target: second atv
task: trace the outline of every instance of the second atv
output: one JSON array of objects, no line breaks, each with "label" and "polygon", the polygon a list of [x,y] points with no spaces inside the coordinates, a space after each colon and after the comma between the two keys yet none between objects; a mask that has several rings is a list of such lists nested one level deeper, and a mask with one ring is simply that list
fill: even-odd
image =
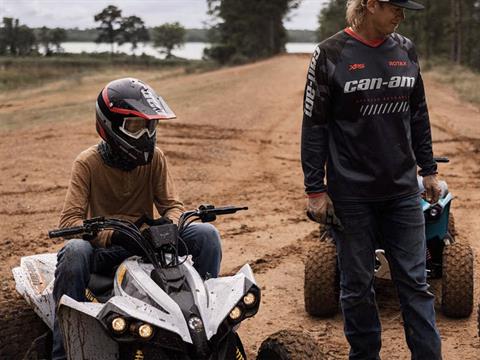
[{"label": "second atv", "polygon": [[[452,215],[450,209],[453,198],[445,181],[440,181],[442,191],[439,201],[433,205],[422,197],[422,204],[425,221],[425,226],[427,245],[426,263],[428,279],[441,279],[442,284],[441,309],[446,316],[457,318],[468,317],[473,311],[473,274],[474,262],[472,249],[469,245],[456,241],[456,232]],[[339,297],[339,273],[337,261],[335,242],[328,228],[322,234],[321,239],[310,252],[305,264],[304,297],[306,311],[311,315],[321,317],[327,317],[335,315],[338,311]],[[390,279],[390,272],[388,262],[383,249],[379,246],[376,251],[375,277],[382,279]],[[422,178],[418,176],[419,188],[424,192]],[[448,158],[436,158],[436,162],[448,162]]]}]

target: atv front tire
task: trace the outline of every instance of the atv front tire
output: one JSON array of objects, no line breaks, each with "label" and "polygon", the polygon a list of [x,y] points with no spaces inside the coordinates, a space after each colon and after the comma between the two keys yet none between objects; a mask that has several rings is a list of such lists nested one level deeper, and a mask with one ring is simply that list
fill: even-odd
[{"label": "atv front tire", "polygon": [[49,329],[45,324],[30,307],[22,297],[16,295],[6,298],[0,299],[0,337],[1,341],[0,350],[0,359],[48,359],[51,355],[51,333]]},{"label": "atv front tire", "polygon": [[472,313],[473,307],[473,253],[470,246],[459,242],[444,246],[443,255],[442,284],[442,310],[445,315],[450,317],[457,318],[467,317]]},{"label": "atv front tire", "polygon": [[318,360],[325,359],[317,343],[313,338],[303,331],[289,330],[282,330],[271,335],[263,341],[258,352],[256,360],[303,360],[307,359],[312,360]]},{"label": "atv front tire", "polygon": [[309,252],[305,265],[304,293],[305,309],[309,315],[321,317],[329,317],[334,315],[338,312],[339,294],[339,274],[337,266],[336,249],[335,244],[331,241],[325,241],[316,244]]}]

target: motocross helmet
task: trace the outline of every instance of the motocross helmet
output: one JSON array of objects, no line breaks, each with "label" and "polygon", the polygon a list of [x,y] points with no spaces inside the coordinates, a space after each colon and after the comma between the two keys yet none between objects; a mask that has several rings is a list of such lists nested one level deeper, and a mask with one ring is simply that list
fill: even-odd
[{"label": "motocross helmet", "polygon": [[156,127],[160,119],[171,119],[176,117],[164,100],[147,84],[137,79],[131,78],[121,78],[113,81],[104,87],[98,96],[96,104],[96,129],[101,138],[108,144],[117,155],[138,166],[150,163],[153,157],[156,140]]}]

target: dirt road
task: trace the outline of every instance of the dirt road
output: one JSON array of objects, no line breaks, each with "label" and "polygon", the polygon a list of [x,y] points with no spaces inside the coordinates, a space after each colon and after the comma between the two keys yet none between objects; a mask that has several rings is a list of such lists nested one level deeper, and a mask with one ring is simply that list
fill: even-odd
[{"label": "dirt road", "polygon": [[[187,209],[202,203],[249,205],[248,212],[221,219],[217,224],[223,235],[223,273],[230,273],[246,262],[252,263],[263,292],[262,304],[258,316],[245,322],[240,331],[248,352],[252,356],[265,336],[281,328],[304,328],[316,336],[330,359],[346,359],[348,347],[343,335],[341,315],[325,320],[314,319],[305,314],[303,300],[303,260],[316,235],[316,226],[304,218],[303,180],[299,158],[299,140],[301,120],[301,102],[308,57],[299,55],[280,57],[249,65],[200,74],[184,75],[177,71],[163,72],[106,73],[75,80],[63,80],[33,89],[0,94],[0,169],[0,269],[2,273],[2,296],[14,290],[10,269],[26,254],[57,251],[62,244],[53,244],[46,236],[47,230],[56,226],[68,182],[71,163],[79,152],[98,141],[94,126],[94,100],[101,87],[112,78],[129,75],[138,77],[150,83],[163,96],[178,115],[178,119],[162,124],[159,129],[158,143],[168,156]],[[444,86],[432,83],[427,74],[426,85],[433,127],[434,149],[437,155],[449,156],[452,162],[439,168],[455,197],[453,204],[460,240],[471,244],[476,253],[480,253],[480,124],[480,109],[461,102]],[[443,341],[445,359],[480,359],[480,340],[476,335],[476,316],[463,320],[451,320],[438,313],[438,321]],[[379,300],[384,333],[382,354],[384,359],[409,359],[409,352],[405,343],[397,301],[386,297]],[[475,262],[477,283],[479,279],[480,261]],[[475,307],[480,296],[476,288]]]}]

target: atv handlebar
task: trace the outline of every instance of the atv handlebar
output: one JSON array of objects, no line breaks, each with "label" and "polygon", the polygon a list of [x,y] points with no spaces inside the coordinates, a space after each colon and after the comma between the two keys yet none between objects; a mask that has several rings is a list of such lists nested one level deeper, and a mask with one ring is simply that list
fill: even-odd
[{"label": "atv handlebar", "polygon": [[64,229],[58,229],[49,231],[48,234],[49,238],[65,237],[70,236],[81,234],[82,234],[86,231],[85,230],[84,226],[75,226],[77,227],[72,227]]},{"label": "atv handlebar", "polygon": [[[75,235],[84,235],[86,234],[91,235],[95,235],[99,231],[103,229],[108,225],[106,219],[103,217],[93,217],[95,218],[88,219],[83,221],[83,225],[79,226],[69,227],[61,229],[57,229],[49,231],[48,234],[49,238],[63,237],[67,237]],[[118,221],[114,219],[110,220]]]},{"label": "atv handlebar", "polygon": [[[124,221],[112,219],[108,220],[103,217],[96,217],[90,219],[84,220],[83,225],[59,229],[52,230],[48,232],[49,238],[68,237],[75,235],[95,235],[98,231],[115,226],[117,227],[123,223],[123,228],[126,225],[136,226],[135,225]],[[210,222],[215,220],[217,215],[232,214],[242,210],[248,210],[248,207],[238,207],[232,206],[216,207],[212,205],[200,205],[198,209],[184,212],[181,216],[179,222],[179,229],[183,228],[187,219],[195,217],[203,222]]]},{"label": "atv handlebar", "polygon": [[248,210],[248,207],[240,207],[230,206],[218,207],[216,208],[212,206],[214,205],[202,205],[198,208],[197,212],[200,214],[213,214],[217,215],[230,214],[236,213],[238,211],[244,210]]},{"label": "atv handlebar", "polygon": [[448,157],[434,157],[434,161],[437,163],[448,163],[450,161]]},{"label": "atv handlebar", "polygon": [[[124,238],[128,239],[134,242],[141,251],[148,259],[155,269],[168,266],[164,256],[169,251],[161,250],[158,254],[150,238],[148,240],[134,223],[125,220],[117,219],[107,219],[103,217],[96,217],[90,219],[84,220],[82,226],[77,226],[52,230],[48,232],[49,238],[62,237],[68,237],[76,235],[80,235],[85,240],[92,238],[101,230],[113,230]],[[178,239],[181,239],[181,234],[194,220],[200,220],[203,222],[210,222],[215,220],[217,215],[232,214],[240,210],[247,210],[247,207],[240,207],[228,206],[216,208],[212,205],[201,205],[198,209],[184,212],[179,219],[178,228]],[[174,244],[173,254],[175,254],[175,259],[178,257],[177,252],[177,246]],[[118,245],[120,245],[127,249],[123,243]],[[173,267],[178,265],[175,261]]]},{"label": "atv handlebar", "polygon": [[[216,220],[216,216],[219,215],[232,214],[242,210],[248,210],[248,207],[239,207],[231,206],[217,207],[209,204],[199,205],[198,209],[184,212],[181,216],[178,224],[179,232],[182,232],[184,228],[190,224],[191,222],[199,219],[203,222],[211,222]],[[188,222],[186,221],[192,219]]]}]

